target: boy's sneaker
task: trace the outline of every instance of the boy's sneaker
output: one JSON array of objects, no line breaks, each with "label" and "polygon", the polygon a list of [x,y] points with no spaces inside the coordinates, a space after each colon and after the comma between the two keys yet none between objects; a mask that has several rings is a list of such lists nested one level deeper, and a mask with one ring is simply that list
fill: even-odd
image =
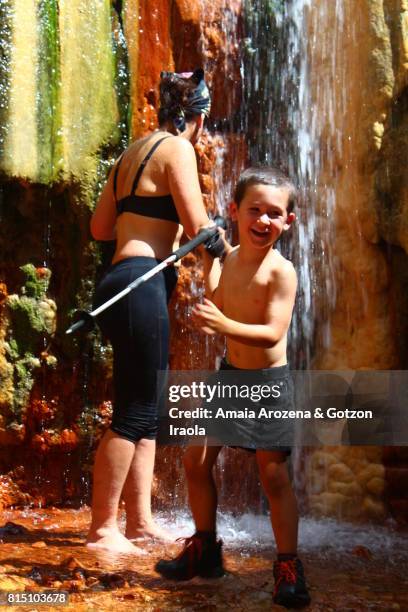
[{"label": "boy's sneaker", "polygon": [[275,562],[273,571],[275,580],[275,587],[273,595],[273,602],[288,608],[299,608],[308,605],[311,600],[306,585],[302,562],[297,558],[289,560]]},{"label": "boy's sneaker", "polygon": [[184,539],[184,547],[180,554],[174,559],[170,560],[159,560],[154,569],[165,578],[175,580],[188,580],[196,576],[207,578],[217,578],[223,576],[225,572],[223,566],[222,555],[221,553],[222,541],[215,542],[211,542],[196,535]]}]

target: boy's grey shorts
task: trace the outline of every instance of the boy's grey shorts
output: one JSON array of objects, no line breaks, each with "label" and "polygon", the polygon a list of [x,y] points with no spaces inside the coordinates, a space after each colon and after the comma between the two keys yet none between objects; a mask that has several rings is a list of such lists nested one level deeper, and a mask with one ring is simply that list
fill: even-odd
[{"label": "boy's grey shorts", "polygon": [[[208,382],[212,384],[243,386],[253,388],[257,386],[269,386],[279,390],[279,397],[272,397],[262,398],[258,401],[252,401],[248,398],[236,397],[215,398],[207,407],[212,411],[213,418],[199,421],[206,431],[208,445],[237,447],[254,452],[258,450],[278,451],[289,455],[293,444],[294,432],[294,418],[275,417],[273,412],[278,411],[281,415],[294,409],[294,391],[292,379],[288,365],[258,370],[240,370],[222,360],[220,370],[211,376]],[[224,412],[252,411],[256,416],[223,418],[214,418],[221,407]],[[269,417],[258,416],[262,408],[268,413]]]}]

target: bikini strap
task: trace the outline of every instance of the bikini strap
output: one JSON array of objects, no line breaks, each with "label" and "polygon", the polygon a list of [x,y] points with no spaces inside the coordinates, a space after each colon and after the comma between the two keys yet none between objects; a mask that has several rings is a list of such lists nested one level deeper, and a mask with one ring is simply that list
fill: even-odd
[{"label": "bikini strap", "polygon": [[117,188],[117,181],[118,173],[121,162],[123,158],[123,153],[122,153],[117,160],[114,172],[113,187],[113,191],[116,204],[117,202],[117,194],[116,196]]},{"label": "bikini strap", "polygon": [[159,145],[166,139],[171,136],[165,136],[154,143],[154,144],[145,157],[141,163],[139,167],[132,186],[131,195],[133,195],[137,189],[138,183],[145,167],[147,163]]}]

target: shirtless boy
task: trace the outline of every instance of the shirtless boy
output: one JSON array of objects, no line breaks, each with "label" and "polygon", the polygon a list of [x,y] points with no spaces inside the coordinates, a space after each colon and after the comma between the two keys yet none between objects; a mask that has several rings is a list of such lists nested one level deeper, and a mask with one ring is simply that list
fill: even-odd
[{"label": "shirtless boy", "polygon": [[[289,179],[276,168],[248,168],[240,175],[231,207],[232,219],[238,223],[239,243],[227,256],[221,273],[218,261],[205,258],[206,294],[208,298],[194,309],[195,320],[204,332],[211,335],[216,333],[225,334],[227,341],[227,357],[220,369],[268,372],[269,381],[281,381],[287,401],[292,389],[287,362],[287,333],[291,319],[297,286],[296,273],[292,264],[274,248],[276,242],[295,220],[293,209],[297,191]],[[275,589],[273,597],[275,603],[288,607],[303,607],[311,601],[305,583],[302,564],[297,555],[298,514],[296,500],[288,474],[286,460],[290,450],[272,444],[254,448],[262,484],[269,502],[271,522],[278,553],[274,567]],[[183,550],[176,559],[159,561],[155,569],[166,578],[180,580],[190,579],[194,576],[217,577],[224,574],[221,550],[222,542],[216,539],[216,520],[217,494],[212,470],[222,446],[190,446],[186,452],[184,462],[188,482],[189,500],[197,532],[186,540]]]}]

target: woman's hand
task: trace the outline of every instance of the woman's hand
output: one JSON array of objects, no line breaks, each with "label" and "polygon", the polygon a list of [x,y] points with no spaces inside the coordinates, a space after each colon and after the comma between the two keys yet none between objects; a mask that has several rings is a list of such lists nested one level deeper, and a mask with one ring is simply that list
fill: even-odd
[{"label": "woman's hand", "polygon": [[227,326],[227,317],[217,308],[213,302],[206,298],[204,298],[204,304],[197,304],[193,309],[192,313],[195,324],[202,329],[201,330],[209,335],[213,335],[216,333],[225,333]]},{"label": "woman's hand", "polygon": [[[204,258],[204,261],[209,260],[211,261],[215,258],[219,257],[222,263],[226,257],[235,248],[227,241],[226,234],[226,230],[222,227],[218,226],[218,237],[217,235],[218,242],[217,246],[220,252],[222,249],[223,251],[222,255],[215,254],[206,248],[205,245],[200,245],[199,249],[200,253]],[[212,220],[212,223],[206,226],[206,228],[214,227],[216,225]]]}]

